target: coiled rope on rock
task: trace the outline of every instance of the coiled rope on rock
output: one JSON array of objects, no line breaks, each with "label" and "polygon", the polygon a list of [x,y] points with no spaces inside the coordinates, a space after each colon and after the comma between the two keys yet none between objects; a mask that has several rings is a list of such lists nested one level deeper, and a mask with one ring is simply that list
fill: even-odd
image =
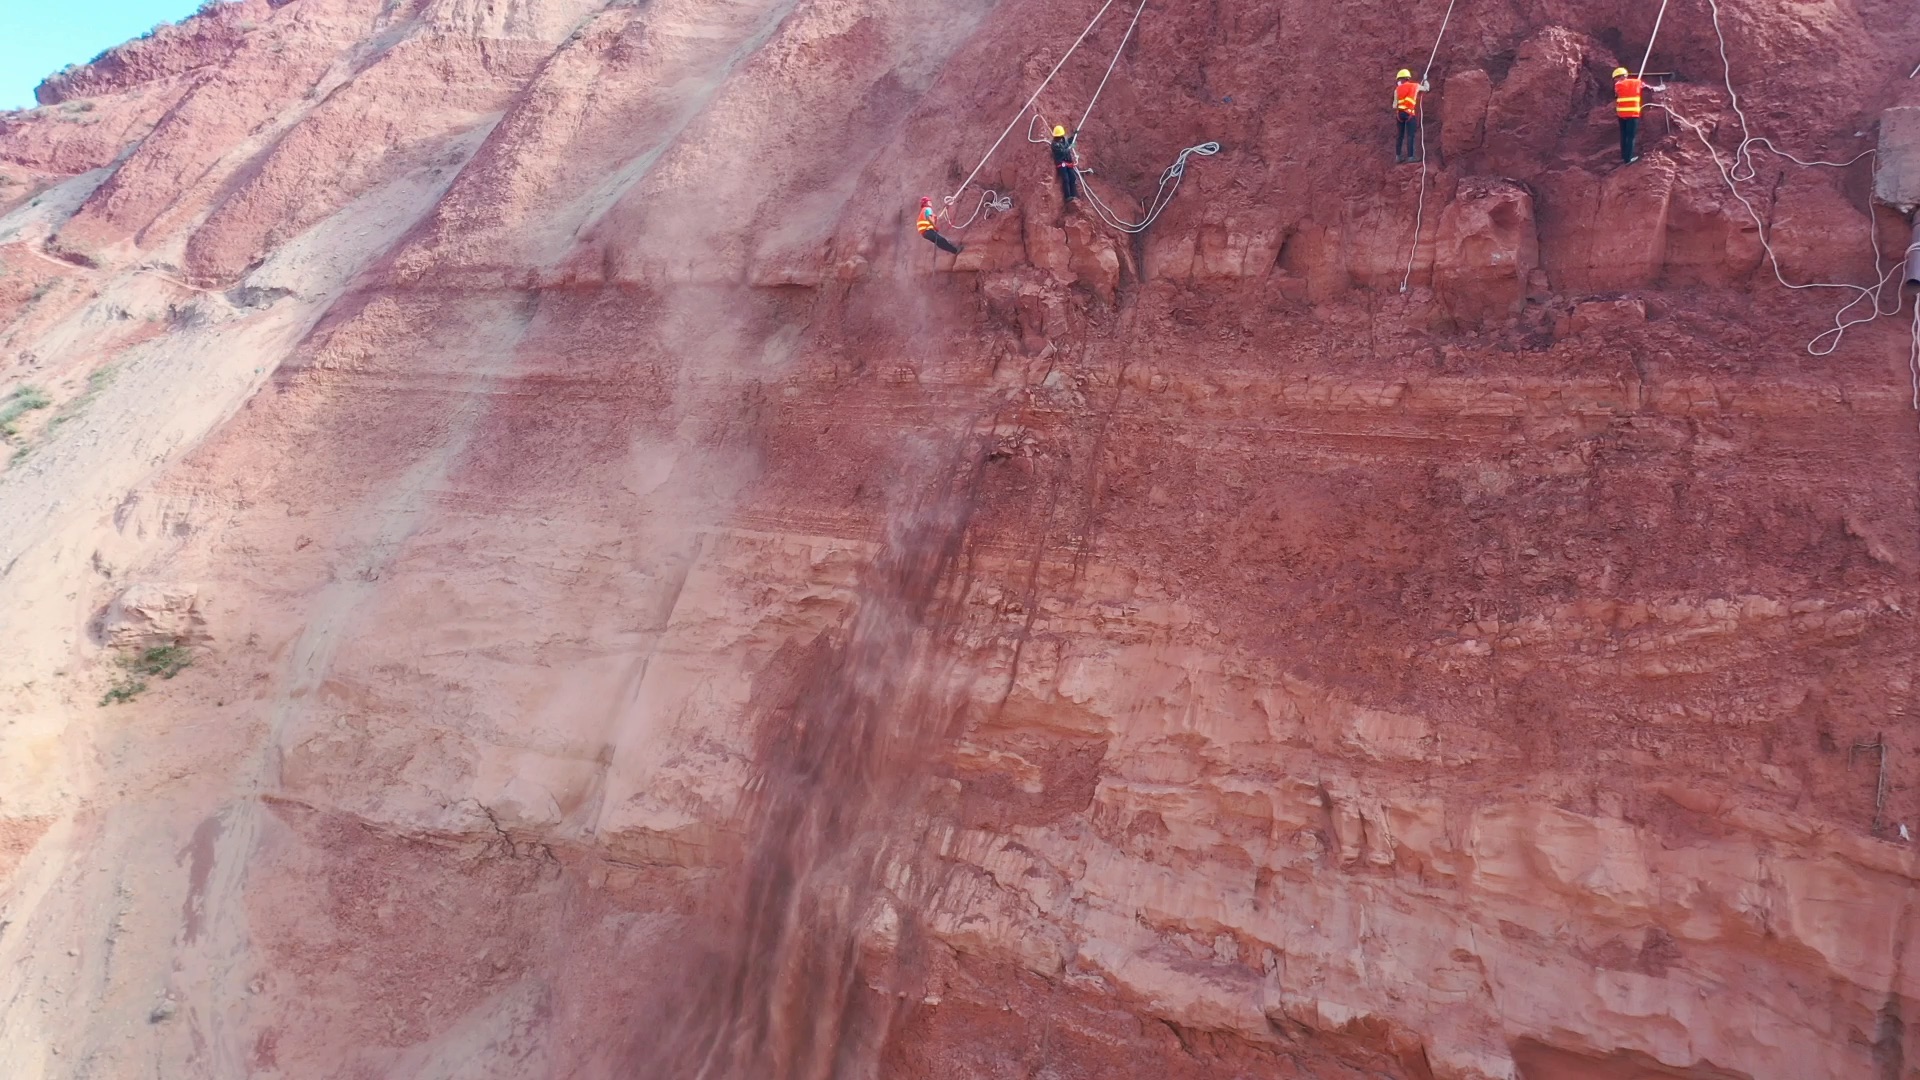
[{"label": "coiled rope on rock", "polygon": [[949,213],[949,220],[956,231],[965,229],[975,221],[984,210],[990,209],[997,213],[1003,213],[1011,210],[1013,203],[1010,195],[1003,195],[993,189],[984,189],[981,198],[974,211],[965,222],[953,222]]},{"label": "coiled rope on rock", "polygon": [[1159,187],[1146,215],[1140,222],[1130,223],[1119,217],[1098,195],[1082,173],[1080,183],[1097,215],[1105,224],[1127,234],[1139,234],[1151,226],[1170,204],[1181,184],[1189,158],[1193,156],[1213,156],[1222,149],[1217,141],[1209,141],[1183,149],[1175,162],[1164,171],[1160,179]]}]

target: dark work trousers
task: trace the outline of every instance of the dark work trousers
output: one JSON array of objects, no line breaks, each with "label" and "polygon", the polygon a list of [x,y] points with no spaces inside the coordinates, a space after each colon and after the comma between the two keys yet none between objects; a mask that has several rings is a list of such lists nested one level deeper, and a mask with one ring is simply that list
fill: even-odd
[{"label": "dark work trousers", "polygon": [[944,237],[937,231],[930,230],[921,234],[928,240],[944,251],[957,255],[962,251],[961,247]]},{"label": "dark work trousers", "polygon": [[1417,115],[1396,110],[1396,121],[1397,125],[1395,150],[1397,159],[1414,160],[1418,154],[1419,119]]},{"label": "dark work trousers", "polygon": [[1061,182],[1064,199],[1068,201],[1074,200],[1079,192],[1079,179],[1076,167],[1069,165],[1062,165],[1057,167]]},{"label": "dark work trousers", "polygon": [[1621,150],[1623,162],[1629,163],[1636,159],[1636,142],[1639,117],[1619,117],[1621,140]]}]

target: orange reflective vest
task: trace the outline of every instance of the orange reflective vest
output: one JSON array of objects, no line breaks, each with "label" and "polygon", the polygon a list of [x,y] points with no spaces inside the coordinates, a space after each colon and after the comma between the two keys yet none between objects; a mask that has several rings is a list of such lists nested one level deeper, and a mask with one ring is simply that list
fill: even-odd
[{"label": "orange reflective vest", "polygon": [[1395,92],[1395,107],[1399,112],[1411,115],[1417,114],[1418,102],[1420,90],[1420,83],[1414,79],[1398,80]]},{"label": "orange reflective vest", "polygon": [[922,207],[917,223],[917,228],[920,233],[932,232],[936,227],[936,213],[932,207]]},{"label": "orange reflective vest", "polygon": [[1642,99],[1644,84],[1642,80],[1629,76],[1616,79],[1614,83],[1617,115],[1622,118],[1639,118],[1642,114]]}]

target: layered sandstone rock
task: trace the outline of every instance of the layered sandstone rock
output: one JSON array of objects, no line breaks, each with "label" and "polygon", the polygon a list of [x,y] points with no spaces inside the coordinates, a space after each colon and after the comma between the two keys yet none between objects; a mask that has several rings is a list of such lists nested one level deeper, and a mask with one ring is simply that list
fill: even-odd
[{"label": "layered sandstone rock", "polygon": [[[1432,42],[1440,11],[1298,2],[1147,9],[1083,136],[1102,196],[1134,217],[1180,149],[1215,138],[1161,220],[1137,237],[1061,207],[1045,152],[1012,137],[977,180],[1014,201],[967,227],[958,259],[913,235],[912,206],[957,186],[1092,12],[1034,3],[242,0],[50,80],[40,109],[0,117],[0,397],[23,389],[0,482],[0,949],[7,970],[0,1054],[19,1077],[712,1076],[1629,1078],[1912,1077],[1914,882],[1915,443],[1904,324],[1863,322],[1828,356],[1803,348],[1854,293],[1779,289],[1762,237],[1788,277],[1870,283],[1906,224],[1864,205],[1872,164],[1804,173],[1753,147],[1741,203],[1721,170],[1741,144],[1705,11],[1669,11],[1660,44],[1684,126],[1649,120],[1640,164],[1618,169],[1605,72],[1643,48],[1652,12],[1611,3],[1460,10],[1435,63],[1425,167],[1390,165],[1384,77]],[[1878,109],[1905,102],[1920,26],[1901,4],[1721,0],[1750,133],[1828,161],[1871,147]],[[193,667],[107,711],[95,704],[129,649],[193,642]],[[1079,117],[1123,30],[1100,26],[1039,103],[1047,117]],[[1819,57],[1793,84],[1761,74]]]}]

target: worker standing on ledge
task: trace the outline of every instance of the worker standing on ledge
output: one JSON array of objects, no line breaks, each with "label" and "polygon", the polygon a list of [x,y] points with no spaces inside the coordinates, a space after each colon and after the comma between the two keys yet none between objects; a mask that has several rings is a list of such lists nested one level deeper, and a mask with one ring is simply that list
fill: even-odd
[{"label": "worker standing on ledge", "polygon": [[1063,126],[1055,126],[1052,130],[1052,137],[1050,145],[1053,160],[1059,174],[1065,203],[1070,203],[1077,197],[1079,184],[1075,144],[1077,140],[1078,131],[1070,135]]},{"label": "worker standing on ledge", "polygon": [[917,220],[917,228],[920,234],[942,250],[957,255],[963,250],[963,246],[956,244],[944,237],[936,230],[937,216],[930,197],[923,197],[920,203],[920,208]]},{"label": "worker standing on ledge", "polygon": [[1631,75],[1625,67],[1616,67],[1612,73],[1616,98],[1616,112],[1620,125],[1622,164],[1630,164],[1638,159],[1636,148],[1637,130],[1643,110],[1645,93],[1660,88],[1648,86],[1640,79]]},{"label": "worker standing on ledge", "polygon": [[1422,94],[1430,89],[1428,82],[1414,80],[1409,69],[1402,68],[1397,73],[1394,94],[1394,108],[1396,119],[1396,164],[1419,160],[1419,111]]}]

